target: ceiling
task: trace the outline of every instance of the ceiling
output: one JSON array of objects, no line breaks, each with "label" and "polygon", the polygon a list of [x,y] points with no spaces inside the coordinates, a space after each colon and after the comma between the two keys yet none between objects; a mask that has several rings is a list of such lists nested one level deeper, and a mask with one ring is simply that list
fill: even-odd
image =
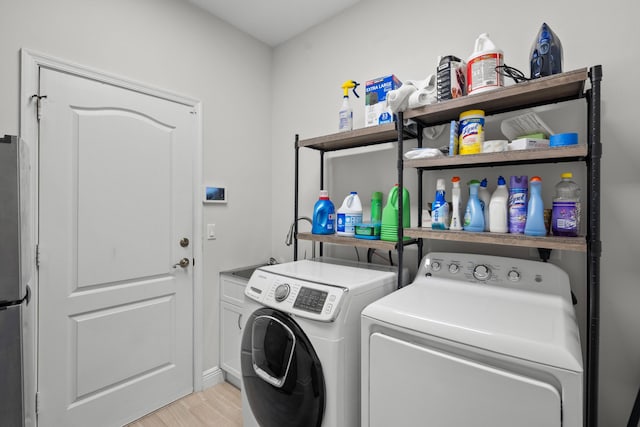
[{"label": "ceiling", "polygon": [[187,0],[234,26],[273,47],[301,33],[360,1],[361,0]]}]

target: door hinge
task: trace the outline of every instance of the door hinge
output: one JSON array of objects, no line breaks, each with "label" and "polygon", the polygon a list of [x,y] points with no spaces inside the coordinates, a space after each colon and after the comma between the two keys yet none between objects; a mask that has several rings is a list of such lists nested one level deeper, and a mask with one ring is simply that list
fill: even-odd
[{"label": "door hinge", "polygon": [[40,255],[39,246],[40,245],[36,244],[35,253],[35,260],[36,268],[39,268],[40,264]]},{"label": "door hinge", "polygon": [[35,411],[36,415],[39,414],[40,403],[40,393],[38,392],[36,392],[35,397]]},{"label": "door hinge", "polygon": [[35,94],[31,96],[31,99],[36,99],[37,120],[38,121],[42,120],[41,119],[42,113],[42,99],[44,99],[48,97],[46,95],[42,96],[38,95],[39,94]]}]

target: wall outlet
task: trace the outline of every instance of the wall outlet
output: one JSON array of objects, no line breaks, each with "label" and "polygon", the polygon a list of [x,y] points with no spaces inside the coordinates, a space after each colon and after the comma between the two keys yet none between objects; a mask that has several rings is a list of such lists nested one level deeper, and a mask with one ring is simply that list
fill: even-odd
[{"label": "wall outlet", "polygon": [[207,239],[210,240],[215,240],[216,238],[216,233],[215,224],[207,224]]}]

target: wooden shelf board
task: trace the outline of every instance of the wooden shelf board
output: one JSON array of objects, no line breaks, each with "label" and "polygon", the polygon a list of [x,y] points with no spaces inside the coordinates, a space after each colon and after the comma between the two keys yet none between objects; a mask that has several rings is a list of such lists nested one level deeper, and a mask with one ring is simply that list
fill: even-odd
[{"label": "wooden shelf board", "polygon": [[[354,237],[341,236],[337,235],[318,235],[310,233],[299,233],[297,235],[298,240],[307,240],[325,243],[339,244],[341,245],[384,250],[396,250],[397,242],[378,240],[359,239]],[[405,241],[405,245],[412,243],[415,243],[415,239],[411,241]]]},{"label": "wooden shelf board", "polygon": [[494,153],[484,153],[468,155],[447,156],[431,158],[404,160],[404,168],[436,169],[441,168],[457,168],[470,167],[493,166],[503,164],[518,163],[549,162],[585,158],[588,153],[588,148],[586,144],[576,144],[578,145],[547,148],[509,151]]},{"label": "wooden shelf board", "polygon": [[586,237],[559,237],[555,236],[535,237],[518,234],[500,233],[476,233],[460,231],[442,231],[425,228],[407,228],[404,232],[407,237],[440,240],[444,240],[474,243],[502,245],[523,247],[540,248],[564,250],[580,252],[587,252]]},{"label": "wooden shelf board", "polygon": [[298,141],[298,147],[305,147],[325,151],[333,151],[342,149],[359,147],[396,141],[398,137],[398,132],[396,128],[396,122],[375,126],[373,126],[346,132],[341,132]]},{"label": "wooden shelf board", "polygon": [[458,120],[460,113],[472,109],[482,109],[488,115],[566,100],[579,98],[583,96],[585,83],[588,79],[588,68],[584,68],[572,71],[545,77],[489,91],[431,104],[404,112],[404,118],[419,121],[426,125],[431,126],[448,122],[452,120]]}]

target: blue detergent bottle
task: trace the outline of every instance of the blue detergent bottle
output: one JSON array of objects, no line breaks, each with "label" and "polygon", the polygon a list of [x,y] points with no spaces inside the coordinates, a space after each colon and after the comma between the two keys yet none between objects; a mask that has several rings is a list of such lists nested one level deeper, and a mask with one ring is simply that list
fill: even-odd
[{"label": "blue detergent bottle", "polygon": [[434,201],[432,204],[432,229],[441,230],[445,230],[449,229],[449,205],[445,198],[445,180],[439,177],[436,184],[436,191]]},{"label": "blue detergent bottle", "polygon": [[530,196],[527,208],[527,215],[524,233],[525,235],[534,236],[545,236],[547,233],[544,222],[544,206],[541,193],[542,191],[542,181],[539,176],[535,176],[530,179]]},{"label": "blue detergent bottle", "polygon": [[312,234],[322,234],[320,235],[334,234],[336,230],[335,223],[336,220],[335,207],[329,198],[327,190],[321,190],[320,193],[319,200],[315,203],[312,224]]},{"label": "blue detergent bottle", "polygon": [[473,179],[468,184],[470,193],[464,217],[464,231],[479,232],[484,231],[484,213],[478,195],[480,185],[480,181]]}]

